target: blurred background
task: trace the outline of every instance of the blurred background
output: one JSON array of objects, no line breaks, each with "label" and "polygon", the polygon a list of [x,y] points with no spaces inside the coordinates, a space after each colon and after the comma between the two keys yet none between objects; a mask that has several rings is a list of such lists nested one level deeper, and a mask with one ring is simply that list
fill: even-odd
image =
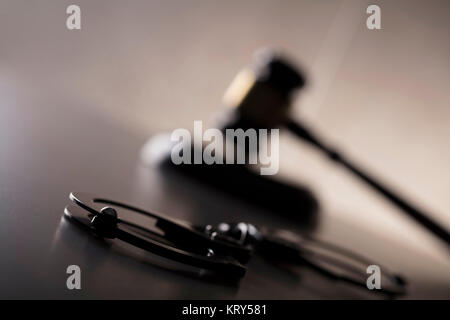
[{"label": "blurred background", "polygon": [[[255,50],[264,46],[280,48],[306,71],[309,81],[295,103],[294,117],[303,117],[326,138],[339,146],[353,159],[432,213],[434,218],[450,229],[450,107],[450,40],[450,2],[445,0],[420,1],[286,0],[207,1],[201,0],[165,1],[48,1],[0,0],[0,87],[1,133],[21,123],[7,120],[18,105],[51,120],[53,107],[62,112],[76,107],[108,122],[142,141],[156,133],[182,127],[192,129],[194,120],[210,121],[222,108],[221,99],[227,87],[237,72],[250,63]],[[362,230],[368,230],[421,251],[426,255],[441,247],[435,239],[345,172],[329,163],[319,153],[284,133],[281,140],[279,177],[308,185],[316,192],[325,211]],[[81,7],[81,30],[71,31],[66,28],[66,7],[74,3]],[[371,3],[381,7],[381,30],[368,30],[366,8]],[[17,158],[4,154],[0,158],[2,167],[10,167]],[[15,141],[2,139],[2,149],[13,154]],[[49,110],[35,111],[38,105],[52,105]],[[8,188],[0,181],[0,188]]]}]

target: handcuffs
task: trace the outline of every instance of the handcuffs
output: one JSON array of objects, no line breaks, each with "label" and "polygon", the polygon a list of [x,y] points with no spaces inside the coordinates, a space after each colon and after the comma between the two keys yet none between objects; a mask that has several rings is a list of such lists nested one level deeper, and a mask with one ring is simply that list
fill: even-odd
[{"label": "handcuffs", "polygon": [[[326,242],[280,229],[258,228],[249,223],[222,223],[215,227],[211,225],[195,226],[187,222],[137,208],[130,205],[84,193],[72,192],[69,196],[73,203],[66,206],[64,212],[65,217],[101,238],[116,239],[163,257],[182,263],[235,279],[242,278],[246,272],[245,265],[255,253],[270,261],[292,265],[305,265],[331,279],[344,281],[357,286],[367,288],[366,280],[368,276],[366,272],[367,267],[374,264],[367,259],[350,251]],[[381,289],[372,291],[394,296],[404,294],[406,283],[403,278],[388,271],[383,267],[381,271]],[[155,219],[156,231],[129,221],[126,217],[126,210]]]}]

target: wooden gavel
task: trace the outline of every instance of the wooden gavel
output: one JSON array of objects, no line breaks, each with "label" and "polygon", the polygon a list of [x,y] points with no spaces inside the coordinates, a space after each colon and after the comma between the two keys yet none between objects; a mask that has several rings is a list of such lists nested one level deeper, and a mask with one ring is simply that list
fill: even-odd
[{"label": "wooden gavel", "polygon": [[365,172],[355,164],[351,162],[341,153],[323,141],[300,121],[291,118],[289,112],[294,93],[305,85],[306,80],[302,73],[292,65],[289,61],[279,54],[269,49],[264,49],[256,53],[254,64],[250,67],[240,72],[227,90],[224,99],[226,105],[231,107],[225,122],[221,124],[222,129],[233,128],[285,128],[298,137],[308,142],[322,151],[334,162],[340,164],[362,180],[404,212],[448,244],[450,244],[450,236],[449,232],[423,212],[391,190],[382,183]]}]

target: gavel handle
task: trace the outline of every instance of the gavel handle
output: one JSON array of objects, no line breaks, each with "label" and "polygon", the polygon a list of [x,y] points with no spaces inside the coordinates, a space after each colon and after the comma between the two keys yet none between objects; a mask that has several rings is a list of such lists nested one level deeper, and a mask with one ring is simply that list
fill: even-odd
[{"label": "gavel handle", "polygon": [[450,236],[449,232],[436,222],[430,218],[427,214],[412,205],[376,180],[365,173],[355,165],[351,163],[341,154],[326,145],[321,141],[308,129],[298,122],[290,121],[287,125],[287,127],[291,132],[315,146],[326,154],[332,160],[342,165],[377,191],[391,201],[395,205],[401,209],[410,216],[449,245],[450,243]]}]

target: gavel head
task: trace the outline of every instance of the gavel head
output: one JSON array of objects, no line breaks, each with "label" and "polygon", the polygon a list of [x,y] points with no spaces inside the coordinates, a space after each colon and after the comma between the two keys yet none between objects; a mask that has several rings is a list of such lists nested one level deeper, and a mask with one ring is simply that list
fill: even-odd
[{"label": "gavel head", "polygon": [[276,128],[282,125],[287,121],[289,114],[289,109],[294,91],[302,88],[305,84],[305,78],[301,71],[296,68],[284,57],[273,50],[264,48],[255,53],[253,65],[239,73],[226,91],[224,98],[225,105],[234,109],[235,115],[242,122],[249,124],[250,127],[259,128]]}]

